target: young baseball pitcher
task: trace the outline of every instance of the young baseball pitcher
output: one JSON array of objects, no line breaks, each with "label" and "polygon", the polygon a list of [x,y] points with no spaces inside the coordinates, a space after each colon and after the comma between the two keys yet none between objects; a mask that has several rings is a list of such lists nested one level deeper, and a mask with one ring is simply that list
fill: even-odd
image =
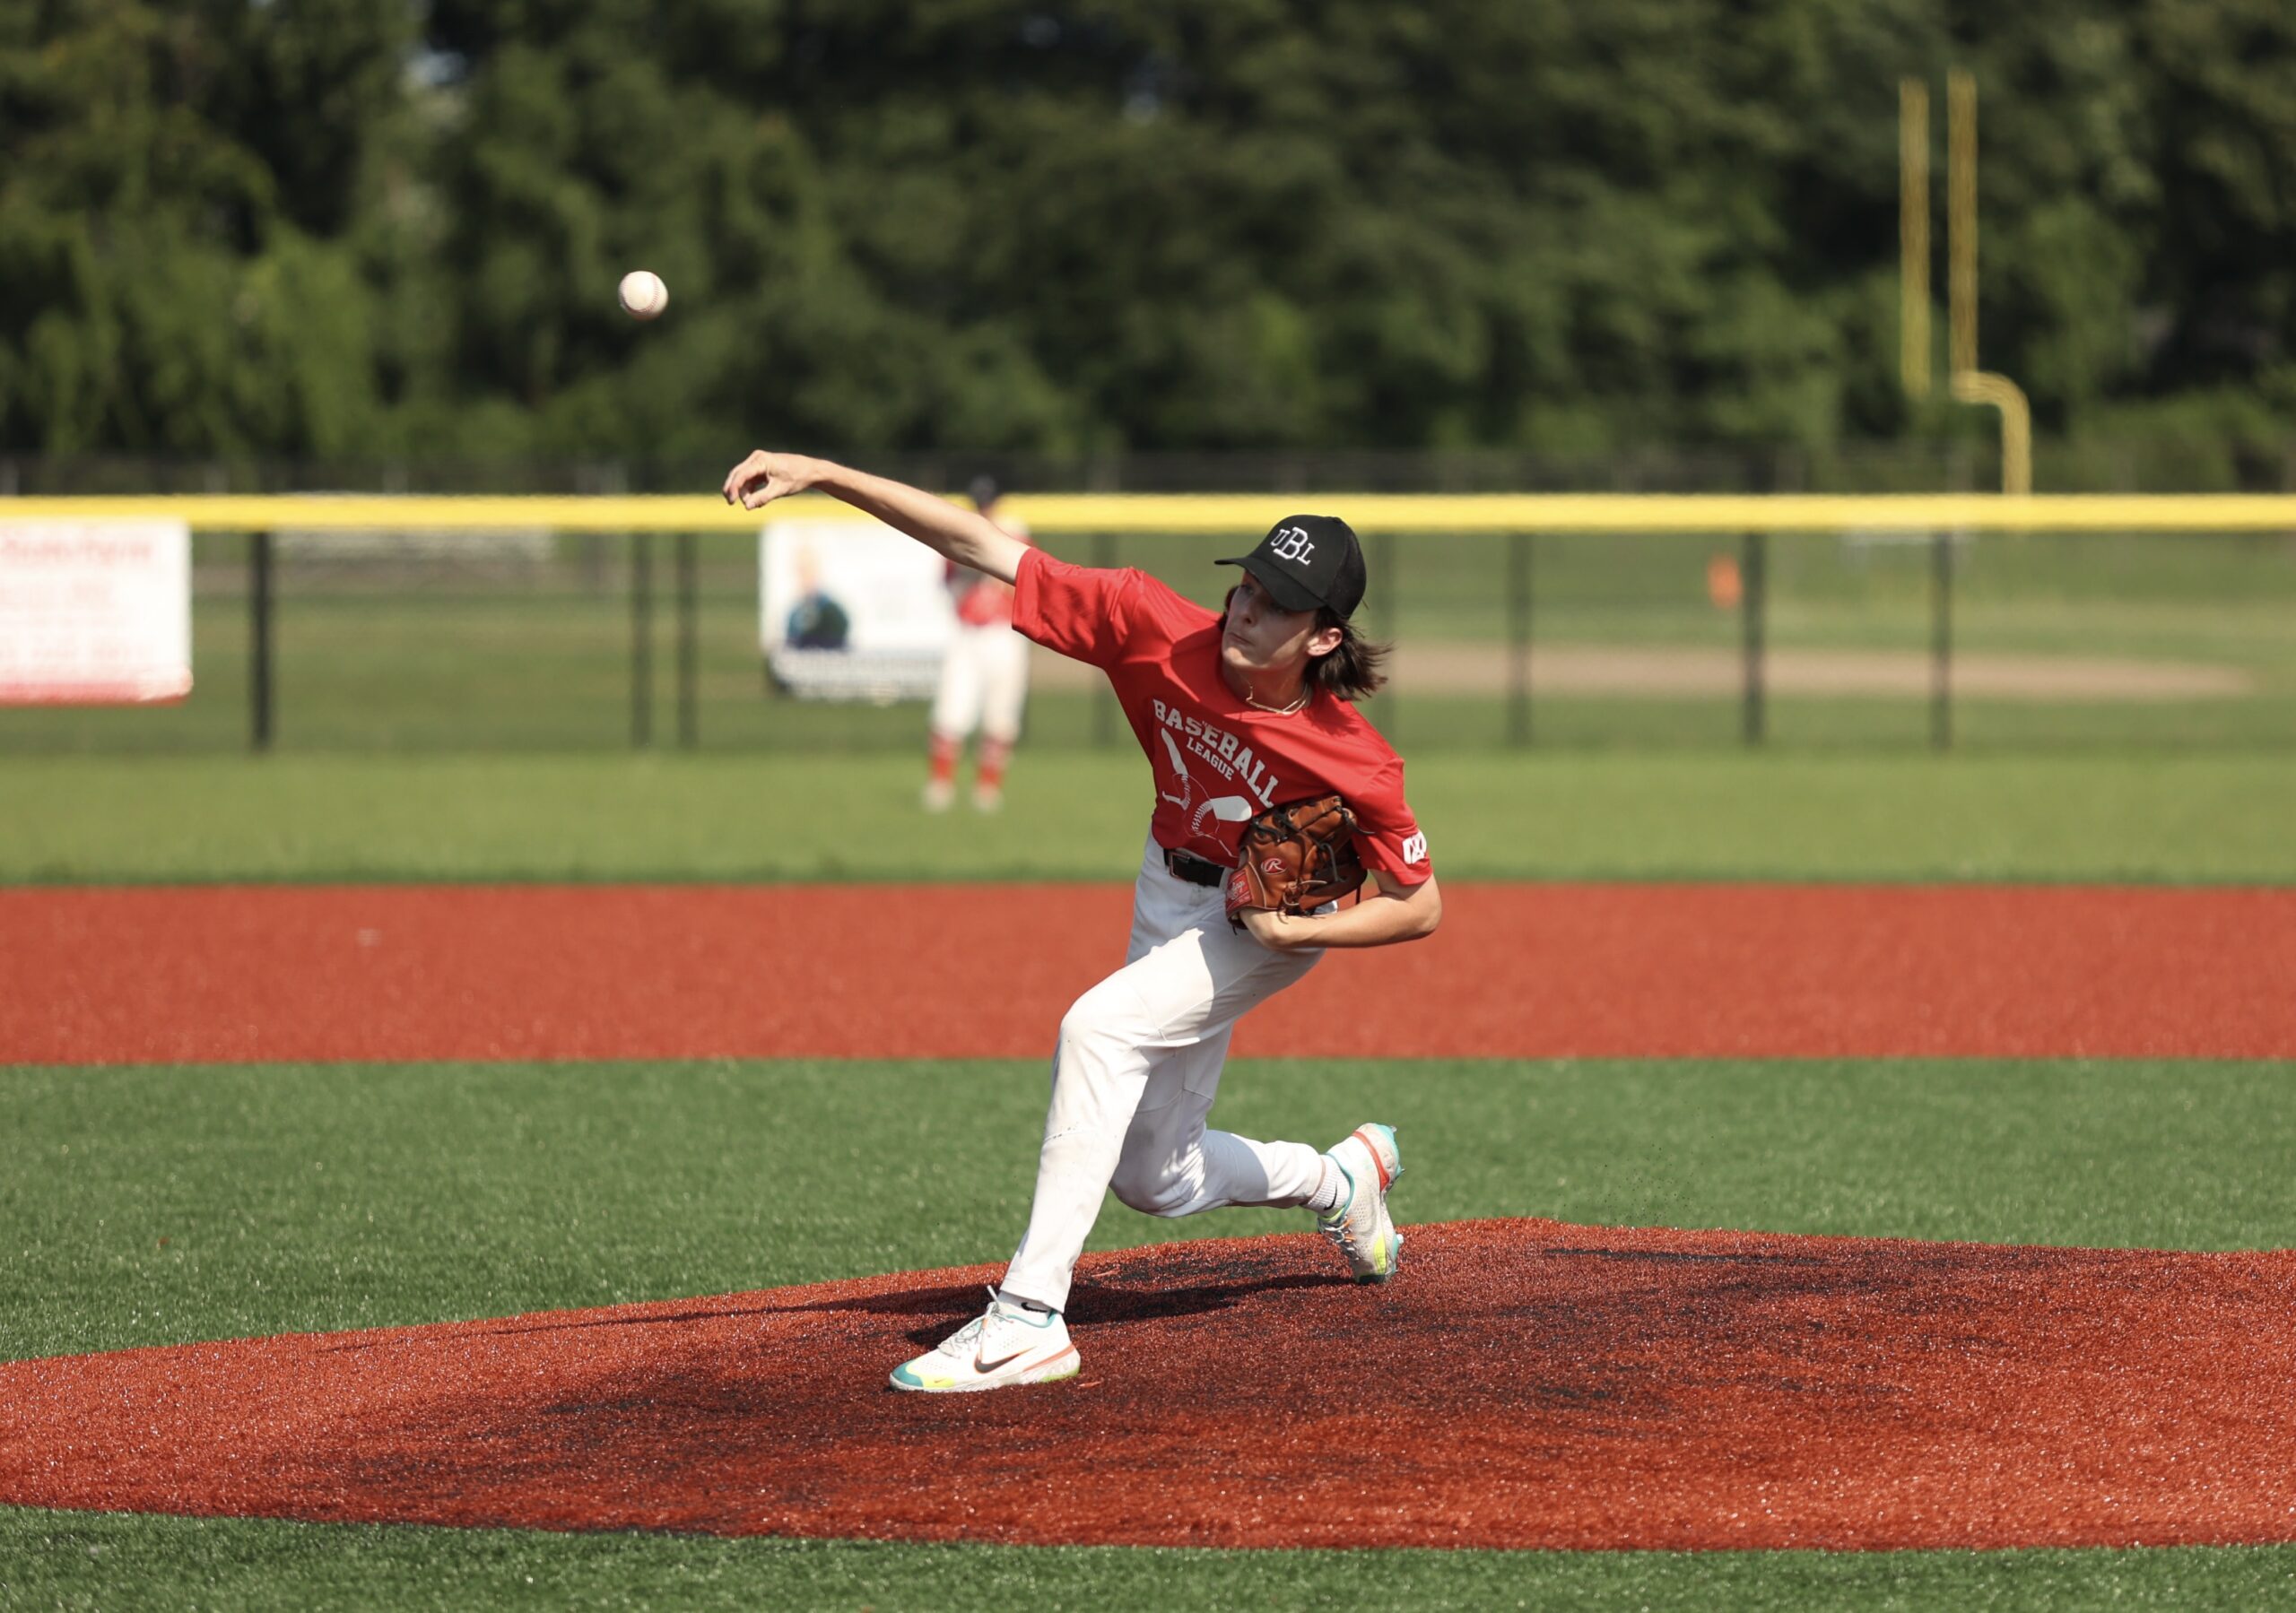
[{"label": "young baseball pitcher", "polygon": [[[1032,1210],[1024,1236],[984,1314],[891,1375],[896,1389],[944,1392],[987,1390],[1074,1376],[1080,1364],[1064,1317],[1074,1264],[1108,1191],[1142,1212],[1171,1218],[1230,1205],[1308,1208],[1360,1282],[1384,1282],[1396,1270],[1403,1243],[1386,1206],[1403,1166],[1391,1126],[1367,1123],[1323,1153],[1299,1142],[1263,1142],[1206,1128],[1231,1034],[1242,1014],[1303,976],[1328,948],[1389,945],[1432,933],[1442,911],[1425,838],[1405,799],[1402,762],[1351,702],[1379,685],[1378,652],[1351,628],[1367,573],[1354,533],[1337,517],[1300,515],[1280,523],[1246,556],[1222,612],[1196,605],[1141,572],[1070,566],[1008,535],[983,516],[916,489],[820,460],[759,451],[728,473],[723,495],[752,510],[806,490],[833,495],[961,563],[1014,585],[1014,627],[1032,641],[1103,670],[1149,759],[1158,796],[1139,872],[1126,963],[1075,1001],[1061,1022]],[[1329,901],[1367,875],[1376,889],[1350,906]]]}]

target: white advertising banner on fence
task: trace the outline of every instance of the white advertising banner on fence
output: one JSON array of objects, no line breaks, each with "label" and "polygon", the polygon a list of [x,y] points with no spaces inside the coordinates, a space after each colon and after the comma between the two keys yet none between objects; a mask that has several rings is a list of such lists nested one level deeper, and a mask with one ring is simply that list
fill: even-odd
[{"label": "white advertising banner on fence", "polygon": [[956,622],[943,558],[905,535],[874,522],[783,518],[766,524],[760,539],[761,642],[777,685],[804,698],[887,701],[930,698]]},{"label": "white advertising banner on fence", "polygon": [[182,699],[191,688],[190,530],[182,521],[9,521],[0,508],[0,705],[154,703]]}]

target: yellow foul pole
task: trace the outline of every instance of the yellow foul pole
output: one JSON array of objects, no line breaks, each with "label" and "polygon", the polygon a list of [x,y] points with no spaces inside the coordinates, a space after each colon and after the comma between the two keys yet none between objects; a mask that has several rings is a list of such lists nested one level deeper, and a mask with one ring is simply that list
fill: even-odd
[{"label": "yellow foul pole", "polygon": [[1958,402],[1994,407],[1999,412],[2003,494],[2023,496],[2032,491],[2030,404],[2021,387],[2006,376],[1979,370],[1978,351],[1977,92],[1972,74],[1955,68],[1948,74],[1948,174],[1950,390]]},{"label": "yellow foul pole", "polygon": [[2029,403],[2022,389],[2005,375],[1964,369],[1952,375],[1950,389],[1958,402],[1997,408],[2000,417],[2003,493],[2021,496],[2031,493],[2031,412]]},{"label": "yellow foul pole", "polygon": [[1927,85],[1910,76],[1900,81],[1900,197],[1901,377],[1904,390],[1909,399],[1926,398],[1931,387],[1930,283],[1929,110]]},{"label": "yellow foul pole", "polygon": [[1950,369],[1956,373],[1978,369],[1978,251],[1976,192],[1977,138],[1977,97],[1973,76],[1963,69],[1951,70],[1947,81],[1949,167],[1948,186],[1950,339]]}]

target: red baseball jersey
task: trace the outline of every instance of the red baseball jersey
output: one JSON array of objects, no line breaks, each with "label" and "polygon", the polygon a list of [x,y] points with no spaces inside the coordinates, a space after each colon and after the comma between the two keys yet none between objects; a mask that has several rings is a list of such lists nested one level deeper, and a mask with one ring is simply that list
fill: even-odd
[{"label": "red baseball jersey", "polygon": [[1219,615],[1135,569],[1084,568],[1033,550],[1022,558],[1018,574],[1013,626],[1048,649],[1103,669],[1152,767],[1159,799],[1151,828],[1158,844],[1233,867],[1245,823],[1268,807],[1336,791],[1357,816],[1357,846],[1366,866],[1409,886],[1422,883],[1432,873],[1427,842],[1405,799],[1403,760],[1352,704],[1321,690],[1298,713],[1279,715],[1248,706],[1230,689],[1220,671]]}]

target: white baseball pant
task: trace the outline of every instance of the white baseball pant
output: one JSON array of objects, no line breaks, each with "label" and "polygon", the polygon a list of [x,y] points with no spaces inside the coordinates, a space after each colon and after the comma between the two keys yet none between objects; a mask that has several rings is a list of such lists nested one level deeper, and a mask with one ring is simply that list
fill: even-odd
[{"label": "white baseball pant", "polygon": [[1006,1294],[1065,1310],[1074,1265],[1109,1189],[1135,1210],[1176,1218],[1228,1205],[1288,1206],[1304,1203],[1318,1186],[1320,1151],[1304,1143],[1259,1141],[1206,1128],[1234,1026],[1243,1013],[1306,975],[1322,952],[1274,953],[1228,924],[1222,890],[1182,881],[1169,872],[1152,837],[1139,873],[1126,965],[1080,996],[1063,1019],[1031,1220],[1001,1287]]},{"label": "white baseball pant", "polygon": [[929,721],[933,732],[960,741],[978,726],[986,739],[1009,743],[1018,737],[1027,692],[1029,641],[1004,624],[974,625],[958,623],[945,651]]}]

